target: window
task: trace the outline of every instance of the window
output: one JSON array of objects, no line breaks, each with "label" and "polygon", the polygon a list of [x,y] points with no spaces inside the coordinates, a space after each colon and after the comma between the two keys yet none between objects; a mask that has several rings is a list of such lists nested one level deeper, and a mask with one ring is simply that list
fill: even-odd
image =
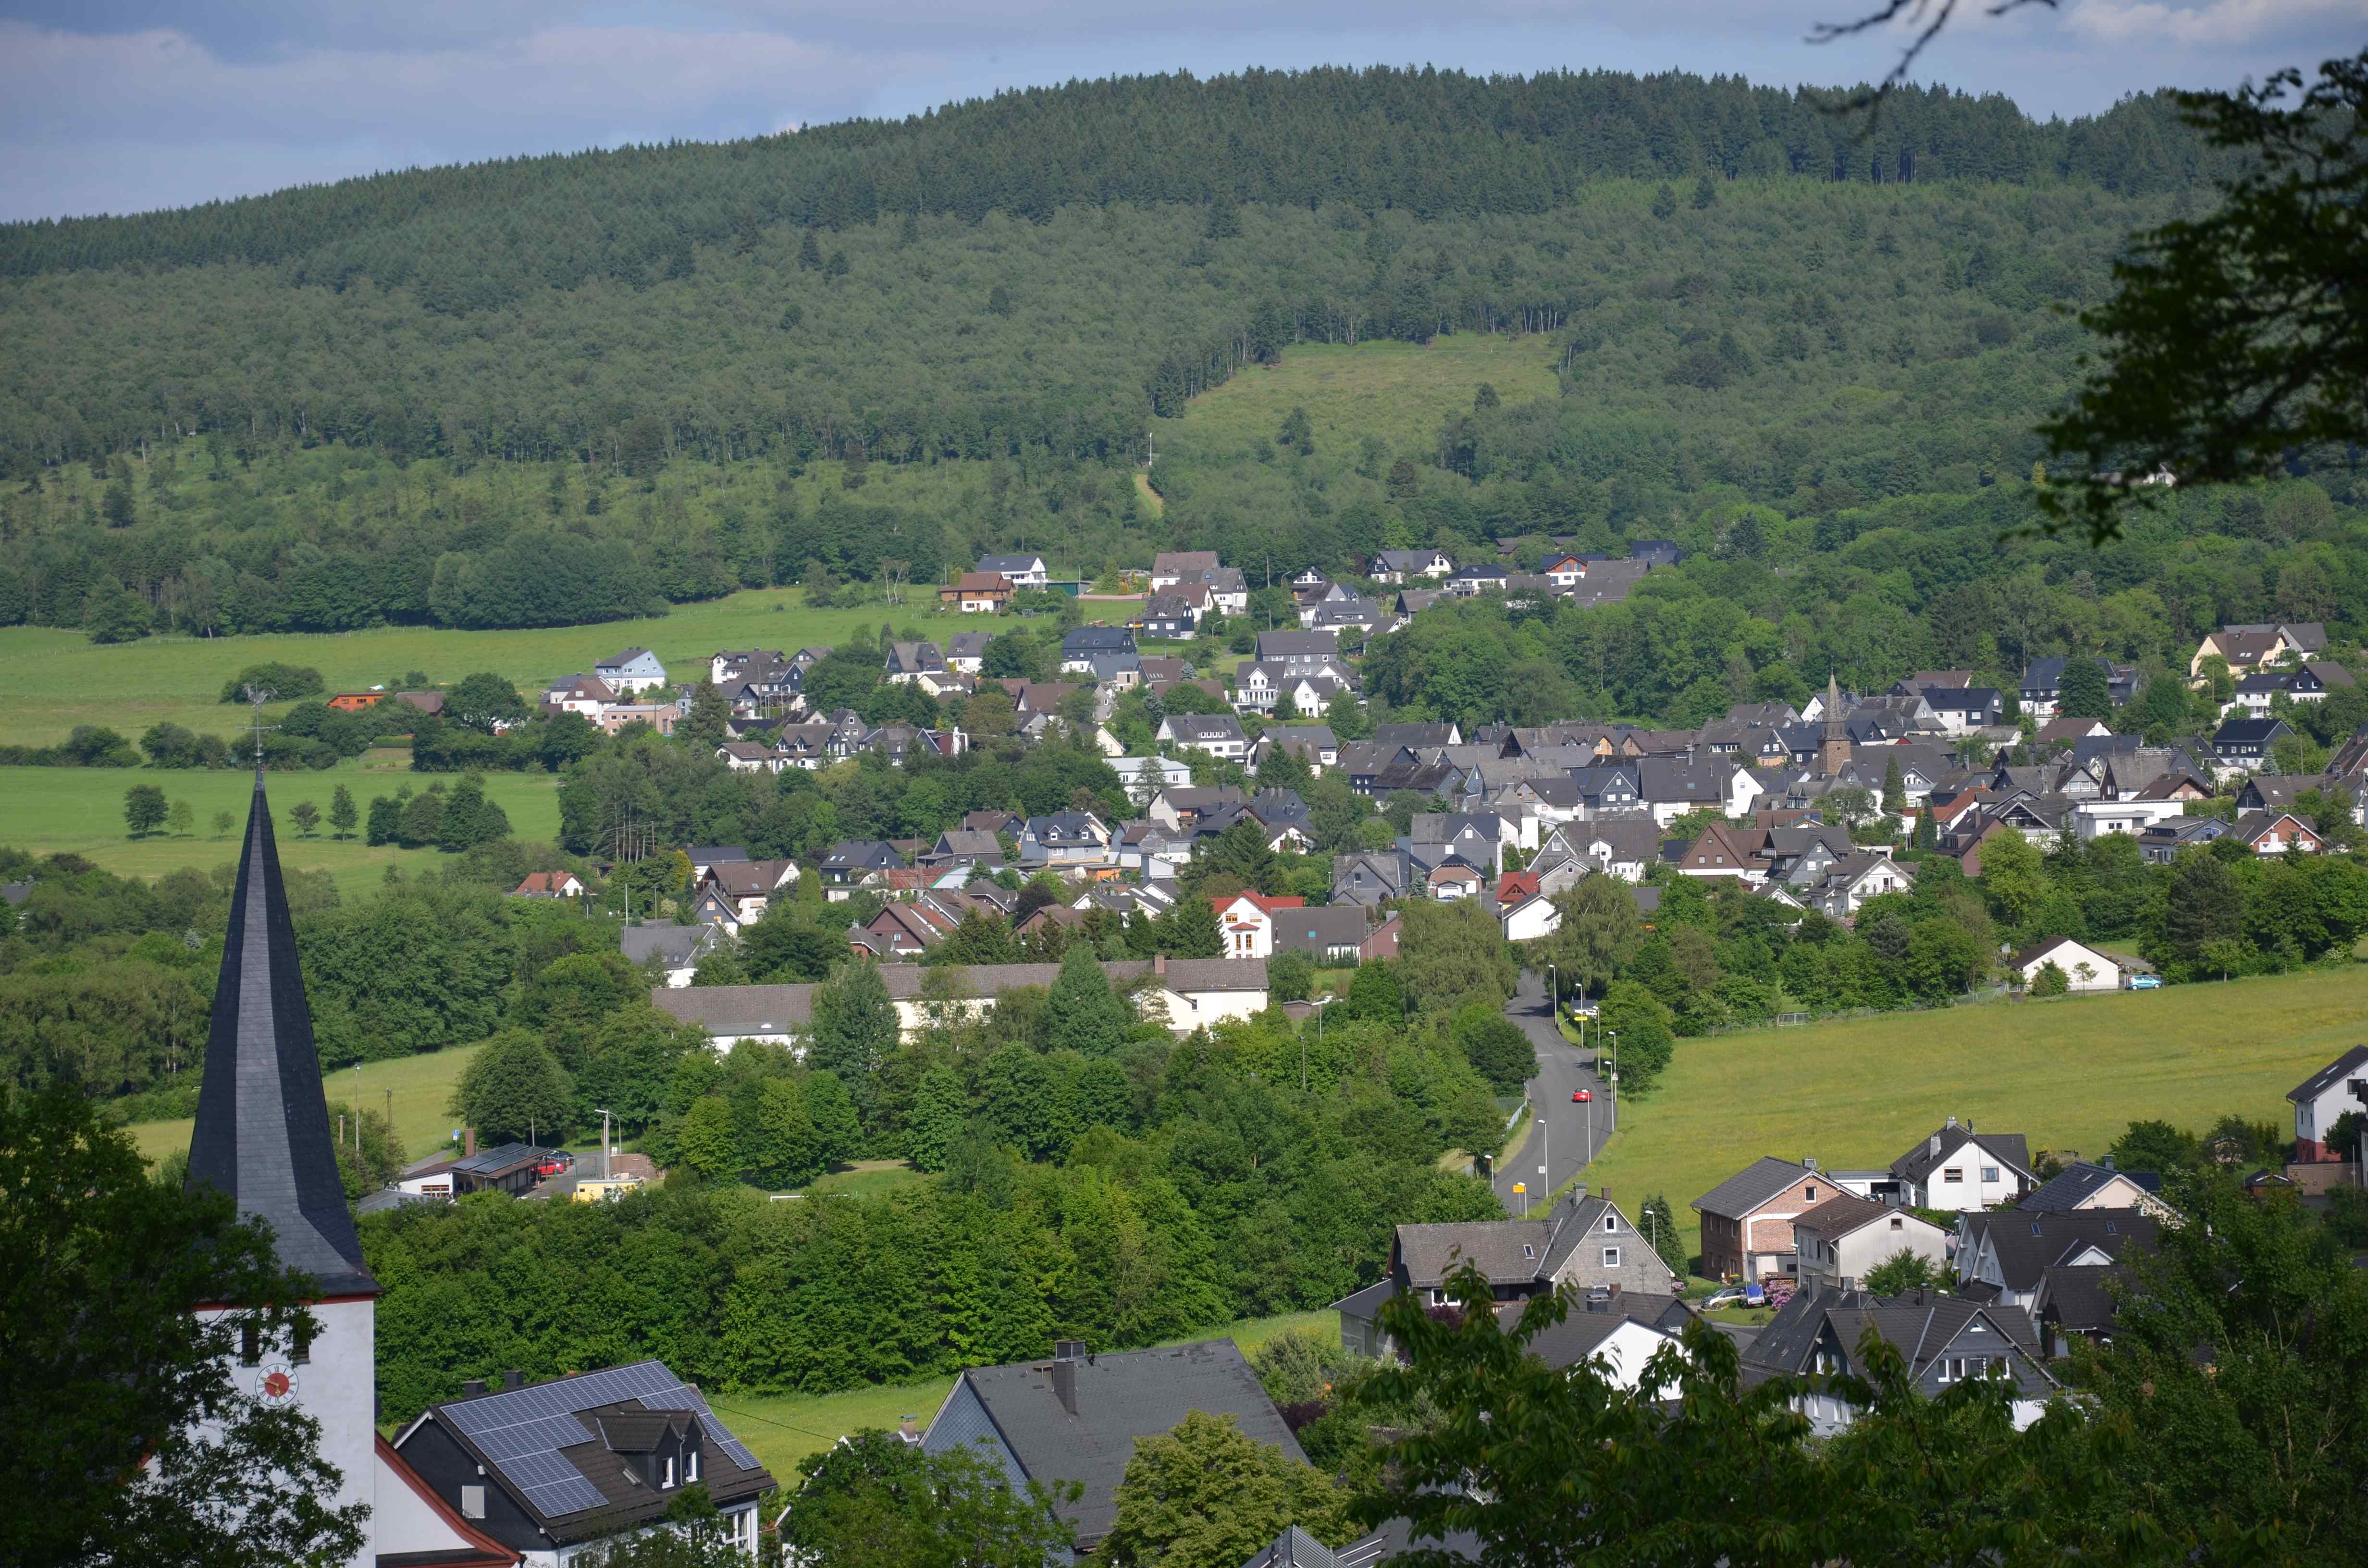
[{"label": "window", "polygon": [[1616,1214],[1607,1213],[1604,1218],[1603,1230],[1608,1233],[1616,1233],[1620,1228],[1619,1219]]},{"label": "window", "polygon": [[694,1483],[700,1479],[700,1456],[697,1448],[687,1448],[685,1454],[685,1483]]},{"label": "window", "polygon": [[2117,1234],[2117,1221],[2111,1220],[2107,1220],[2104,1227],[2106,1234]]},{"label": "window", "polygon": [[239,1333],[239,1358],[242,1365],[252,1366],[259,1364],[261,1358],[261,1335],[259,1323],[252,1316],[242,1321]]},{"label": "window", "polygon": [[1618,1267],[1621,1262],[1621,1249],[1616,1246],[1607,1246],[1602,1249],[1602,1264],[1606,1268]]},{"label": "window", "polygon": [[1981,1168],[1981,1181],[1986,1184],[1997,1184],[2000,1179],[1999,1167],[1993,1165],[1986,1165]]},{"label": "window", "polygon": [[1435,1306],[1445,1304],[1446,1298],[1442,1289],[1434,1289],[1429,1291],[1431,1304]]},{"label": "window", "polygon": [[1961,1184],[1964,1178],[1963,1169],[1952,1167],[1943,1171],[1943,1183],[1948,1184]]},{"label": "window", "polygon": [[1804,1189],[1804,1198],[1805,1202],[1814,1203],[1817,1200],[1817,1190],[1815,1185],[1806,1185]]},{"label": "window", "polygon": [[1533,1260],[1535,1256],[1534,1248],[1531,1244],[1524,1244],[1522,1250],[1525,1260]]},{"label": "window", "polygon": [[674,1457],[670,1455],[666,1458],[664,1462],[662,1489],[672,1489],[676,1484],[676,1462]]},{"label": "window", "polygon": [[1904,1222],[1902,1219],[1895,1216],[1889,1220],[1889,1229],[1896,1231],[1904,1230]]},{"label": "window", "polygon": [[316,1324],[308,1316],[299,1319],[293,1329],[290,1362],[297,1365],[309,1364],[310,1351]]},{"label": "window", "polygon": [[485,1518],[485,1487],[482,1484],[463,1484],[461,1489],[461,1511],[464,1518],[481,1520]]}]

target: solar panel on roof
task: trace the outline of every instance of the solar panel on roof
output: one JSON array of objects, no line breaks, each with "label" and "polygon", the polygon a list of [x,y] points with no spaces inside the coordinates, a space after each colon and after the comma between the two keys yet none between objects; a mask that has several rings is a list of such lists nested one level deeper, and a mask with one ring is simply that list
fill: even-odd
[{"label": "solar panel on roof", "polygon": [[636,1399],[650,1410],[695,1412],[718,1447],[743,1471],[760,1468],[753,1453],[719,1423],[702,1397],[658,1362],[649,1361],[501,1392],[448,1405],[442,1413],[547,1517],[602,1506],[604,1497],[559,1450],[597,1437],[575,1412]]}]

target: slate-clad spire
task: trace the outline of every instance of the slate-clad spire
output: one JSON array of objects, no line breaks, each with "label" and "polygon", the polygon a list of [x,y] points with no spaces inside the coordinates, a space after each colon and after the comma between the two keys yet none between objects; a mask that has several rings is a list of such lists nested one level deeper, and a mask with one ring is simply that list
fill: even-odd
[{"label": "slate-clad spire", "polygon": [[316,1047],[261,772],[258,768],[212,1012],[202,1085],[190,1152],[188,1182],[212,1186],[233,1196],[241,1213],[270,1223],[281,1262],[313,1278],[324,1297],[376,1294],[346,1201],[332,1139]]}]

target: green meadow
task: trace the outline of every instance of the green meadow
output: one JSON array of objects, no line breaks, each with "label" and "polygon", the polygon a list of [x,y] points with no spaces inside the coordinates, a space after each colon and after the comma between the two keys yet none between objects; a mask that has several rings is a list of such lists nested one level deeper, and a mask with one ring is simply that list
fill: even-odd
[{"label": "green meadow", "polygon": [[[0,843],[41,854],[72,852],[115,874],[151,880],[184,867],[205,870],[233,862],[252,796],[253,774],[244,769],[209,770],[0,767]],[[448,858],[434,849],[408,849],[332,837],[325,820],[335,788],[342,782],[366,814],[370,799],[409,783],[416,791],[432,780],[408,770],[408,751],[381,749],[328,770],[273,773],[266,780],[283,868],[329,873],[348,900],[380,885],[390,864],[412,873]],[[543,774],[495,773],[485,778],[486,796],[504,809],[518,839],[555,841],[559,826],[556,777]],[[130,838],[123,816],[123,794],[134,784],[156,784],[171,801],[189,802],[198,828],[193,835]],[[323,812],[323,824],[312,836],[299,835],[290,809],[308,800]],[[217,834],[212,819],[227,811],[234,823],[227,834]]]},{"label": "green meadow", "polygon": [[1558,382],[1542,339],[1462,333],[1423,345],[1377,341],[1350,346],[1301,345],[1290,348],[1277,365],[1247,368],[1189,402],[1182,420],[1159,431],[1163,458],[1199,464],[1224,463],[1247,456],[1259,437],[1271,440],[1294,406],[1307,410],[1319,465],[1341,469],[1355,461],[1364,437],[1378,437],[1399,457],[1431,450],[1444,418],[1472,412],[1477,386],[1490,383],[1507,404],[1556,395]]},{"label": "green meadow", "polygon": [[[324,1090],[332,1107],[359,1104],[366,1109],[383,1112],[392,1107],[393,1130],[407,1157],[419,1157],[447,1144],[454,1121],[448,1109],[452,1090],[480,1044],[472,1044],[396,1060],[370,1062],[325,1074]],[[128,1130],[143,1156],[154,1162],[187,1150],[194,1123],[188,1119],[132,1124]]]},{"label": "green meadow", "polygon": [[[276,660],[319,669],[332,692],[397,684],[415,670],[445,684],[484,669],[501,673],[529,693],[558,676],[590,671],[598,660],[628,647],[651,648],[673,675],[694,676],[718,649],[832,644],[858,626],[909,625],[934,638],[977,626],[983,618],[939,614],[931,587],[916,585],[906,604],[819,609],[807,607],[796,587],[743,591],[713,601],[679,607],[666,617],[560,628],[507,631],[397,627],[336,634],[268,634],[217,638],[156,637],[114,645],[96,645],[80,631],[34,627],[0,628],[0,744],[45,745],[63,741],[75,725],[105,725],[133,740],[160,721],[224,735],[245,725],[246,709],[219,701],[222,686],[249,665]],[[13,810],[0,814],[3,837]],[[267,722],[287,705],[267,708]]]},{"label": "green meadow", "polygon": [[1884,1167],[1952,1115],[1992,1131],[2025,1133],[2032,1150],[2094,1158],[2135,1120],[2161,1119],[2198,1132],[2226,1113],[2290,1125],[2285,1092],[2368,1034],[2368,967],[2153,990],[1986,1005],[1682,1040],[1650,1097],[1620,1106],[1621,1127],[1586,1175],[1634,1213],[1650,1195],[1667,1195],[1691,1253],[1699,1248],[1699,1221],[1689,1202],[1761,1155],[1817,1161],[1832,1169]]}]

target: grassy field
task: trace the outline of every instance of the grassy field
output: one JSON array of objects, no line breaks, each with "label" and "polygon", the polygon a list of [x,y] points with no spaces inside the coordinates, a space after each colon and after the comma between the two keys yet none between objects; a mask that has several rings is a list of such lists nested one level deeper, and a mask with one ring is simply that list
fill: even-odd
[{"label": "grassy field", "polygon": [[[861,1428],[894,1428],[905,1415],[913,1415],[925,1429],[951,1387],[951,1379],[938,1379],[909,1385],[868,1388],[825,1395],[765,1397],[711,1396],[711,1403],[776,1478],[787,1483],[800,1460]],[[1301,1329],[1312,1329],[1338,1337],[1338,1314],[1327,1310],[1247,1320],[1170,1344],[1232,1337],[1247,1354],[1274,1336]]]},{"label": "grassy field", "polygon": [[1690,1201],[1762,1154],[1794,1160],[1812,1155],[1830,1169],[1883,1167],[1952,1115],[1995,1131],[2025,1133],[2032,1148],[2099,1155],[2135,1120],[2160,1119],[2197,1131],[2231,1111],[2255,1120],[2289,1121],[2284,1092],[2360,1039],[2368,1005],[2368,967],[2229,983],[1919,1013],[1679,1041],[1674,1062],[1648,1099],[1621,1106],[1621,1129],[1588,1174],[1591,1184],[1609,1187],[1632,1215],[1650,1195],[1666,1195],[1693,1252],[1700,1229]]},{"label": "grassy field", "polygon": [[[252,795],[252,774],[244,770],[199,770],[0,768],[0,842],[41,854],[72,851],[117,874],[152,879],[188,866],[203,870],[234,861]],[[289,812],[297,802],[311,800],[325,816],[336,785],[345,783],[364,812],[375,795],[391,794],[406,780],[416,790],[429,781],[408,770],[408,752],[379,750],[327,771],[272,774],[267,782],[283,868],[329,871],[349,899],[378,886],[389,863],[415,871],[446,858],[435,850],[367,846],[360,837],[332,839],[324,823],[315,837],[300,837]],[[486,777],[487,797],[502,807],[520,839],[552,841],[558,835],[557,778],[549,775],[497,773]],[[123,793],[134,784],[157,784],[170,800],[190,803],[199,827],[193,836],[129,838],[122,813]],[[211,821],[219,811],[229,811],[236,824],[227,835],[217,835]]]},{"label": "grassy field", "polygon": [[903,1159],[855,1161],[845,1168],[830,1171],[798,1191],[815,1197],[843,1196],[868,1197],[902,1187],[928,1182],[930,1178]]},{"label": "grassy field", "polygon": [[529,691],[568,673],[589,672],[598,660],[630,645],[653,649],[671,673],[690,678],[717,649],[832,644],[859,624],[875,630],[885,620],[937,637],[957,629],[979,629],[982,618],[939,614],[931,590],[924,584],[906,605],[822,609],[807,608],[796,588],[749,590],[706,603],[682,606],[665,618],[551,629],[481,631],[408,627],[335,634],[278,634],[210,639],[158,638],[102,647],[78,631],[34,627],[0,628],[0,744],[47,744],[62,740],[78,724],[108,725],[133,740],[159,721],[224,734],[244,726],[246,710],[218,702],[222,685],[253,664],[279,660],[318,668],[332,691],[401,682],[410,671],[447,683],[480,670],[495,670]]},{"label": "grassy field", "polygon": [[1272,440],[1292,407],[1307,409],[1318,458],[1352,460],[1364,436],[1380,437],[1398,455],[1429,450],[1444,416],[1471,411],[1478,385],[1489,382],[1506,403],[1554,396],[1558,384],[1541,339],[1461,333],[1424,346],[1373,341],[1353,347],[1306,345],[1291,348],[1277,366],[1245,369],[1223,385],[1190,399],[1181,422],[1160,437],[1179,457],[1204,460],[1247,453],[1259,437]]},{"label": "grassy field", "polygon": [[[445,1144],[455,1122],[447,1109],[453,1088],[479,1045],[470,1045],[395,1060],[373,1062],[326,1074],[325,1090],[331,1105],[350,1105],[358,1099],[365,1109],[386,1111],[391,1090],[393,1127],[407,1157],[419,1157]],[[128,1129],[144,1156],[154,1162],[188,1147],[193,1121],[183,1119],[134,1124]]]}]

